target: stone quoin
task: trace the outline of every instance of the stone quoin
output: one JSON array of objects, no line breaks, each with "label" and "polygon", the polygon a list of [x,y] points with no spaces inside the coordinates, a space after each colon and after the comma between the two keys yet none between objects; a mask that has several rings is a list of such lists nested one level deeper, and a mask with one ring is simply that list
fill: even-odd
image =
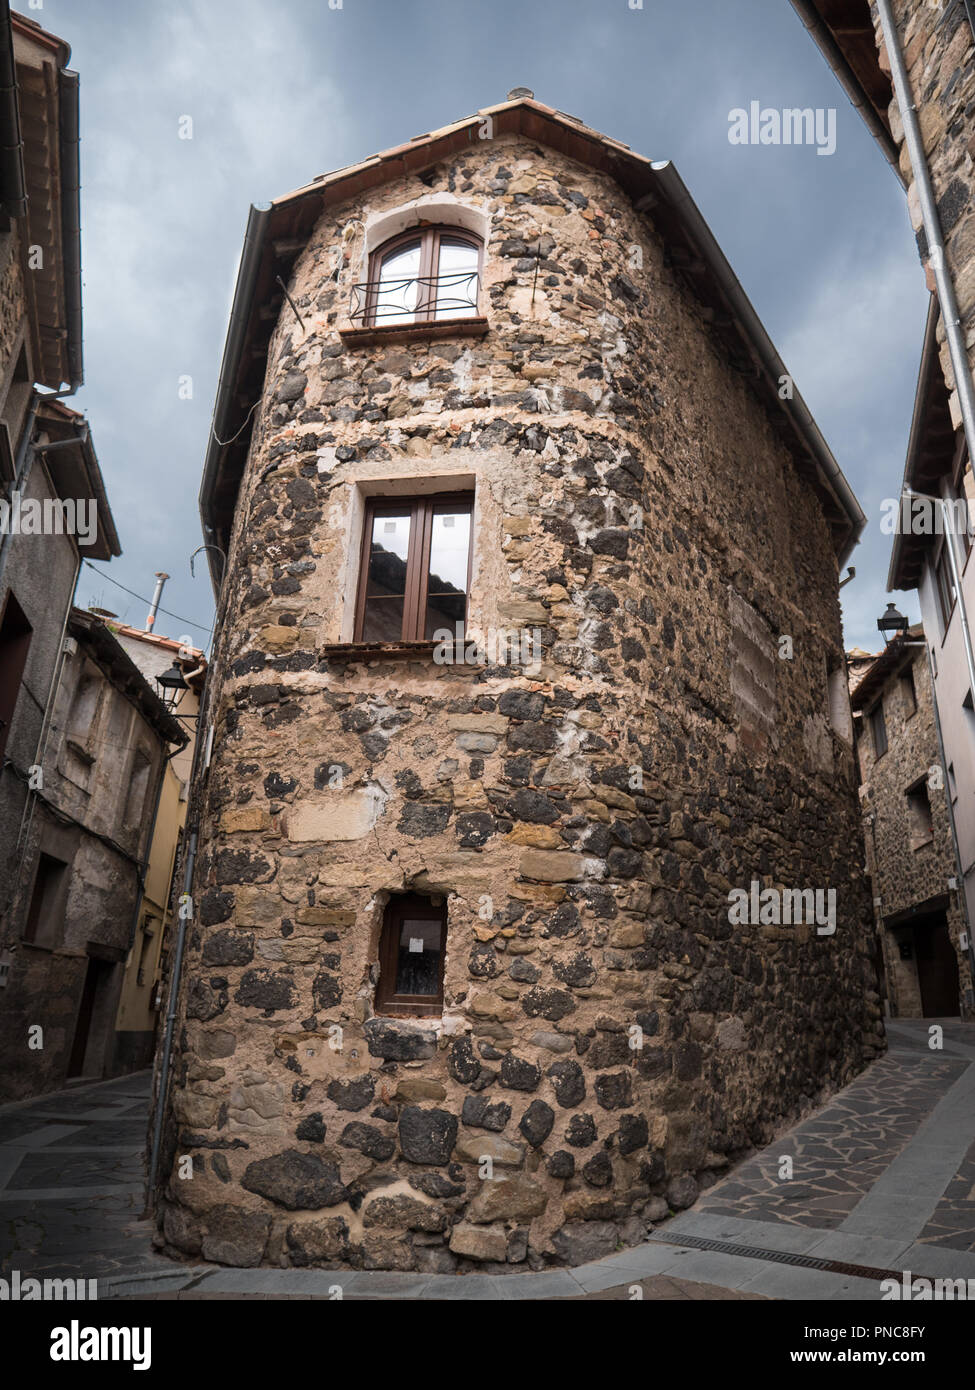
[{"label": "stone quoin", "polygon": [[[189,818],[200,829],[156,1202],[161,1245],[173,1254],[222,1262],[466,1273],[581,1262],[633,1243],[804,1106],[850,1080],[884,1044],[872,967],[849,716],[831,719],[831,693],[846,686],[836,579],[864,520],[797,393],[779,397],[782,365],[676,175],[527,96],[312,183],[258,215],[242,265],[201,503],[211,542],[227,552],[219,599],[220,632],[201,719],[215,730]],[[438,661],[410,588],[419,584],[439,628],[540,630],[539,668]],[[728,893],[756,881],[785,889],[836,889],[836,930],[728,922]],[[445,245],[479,277],[471,302],[448,312],[389,313],[392,280],[444,282]],[[792,659],[779,659],[779,635],[790,634]]]}]

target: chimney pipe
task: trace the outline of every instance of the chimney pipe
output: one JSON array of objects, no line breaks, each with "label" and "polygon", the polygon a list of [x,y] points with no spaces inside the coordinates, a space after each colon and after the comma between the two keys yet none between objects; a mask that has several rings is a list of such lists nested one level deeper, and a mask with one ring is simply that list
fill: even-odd
[{"label": "chimney pipe", "polygon": [[156,584],[149,613],[146,622],[146,632],[152,632],[165,582],[171,577],[166,572],[156,572]]}]

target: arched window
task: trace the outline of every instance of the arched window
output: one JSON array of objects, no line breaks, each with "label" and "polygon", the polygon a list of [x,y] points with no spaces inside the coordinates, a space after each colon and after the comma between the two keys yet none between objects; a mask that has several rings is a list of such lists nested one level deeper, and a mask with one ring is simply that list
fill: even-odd
[{"label": "arched window", "polygon": [[462,229],[437,226],[410,229],[391,239],[373,253],[370,262],[366,323],[379,326],[428,322],[470,317],[477,314],[482,245],[477,237]]}]

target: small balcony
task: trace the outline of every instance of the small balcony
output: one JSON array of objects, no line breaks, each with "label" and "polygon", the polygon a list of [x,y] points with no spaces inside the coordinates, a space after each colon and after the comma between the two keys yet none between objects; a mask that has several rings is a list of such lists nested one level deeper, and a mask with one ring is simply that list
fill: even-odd
[{"label": "small balcony", "polygon": [[351,288],[348,327],[339,331],[347,345],[368,346],[378,342],[451,337],[481,337],[488,331],[487,319],[479,313],[480,277],[477,271],[464,271],[432,276],[387,278],[359,283]]}]

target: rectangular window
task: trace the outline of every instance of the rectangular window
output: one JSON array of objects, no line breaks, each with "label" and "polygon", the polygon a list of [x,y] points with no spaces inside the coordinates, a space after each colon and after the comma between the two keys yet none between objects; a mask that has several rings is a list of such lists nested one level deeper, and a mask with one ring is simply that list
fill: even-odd
[{"label": "rectangular window", "polygon": [[141,822],[145,808],[152,760],[144,750],[139,749],[136,753],[132,766],[124,814],[124,825],[127,830],[141,828]]},{"label": "rectangular window", "polygon": [[473,495],[419,497],[395,502],[377,499],[367,504],[354,641],[390,643],[439,640],[438,635],[448,631],[450,637],[463,636],[466,619],[470,568]]},{"label": "rectangular window", "polygon": [[915,850],[930,842],[933,838],[933,825],[930,800],[925,779],[921,779],[906,791],[911,849]]},{"label": "rectangular window", "polygon": [[2,760],[13,719],[32,636],[32,628],[12,593],[8,593],[7,599],[0,622],[0,760]]},{"label": "rectangular window", "polygon": [[901,674],[900,681],[904,705],[905,717],[910,717],[917,711],[917,699],[913,671],[913,667],[909,667]]},{"label": "rectangular window", "polygon": [[956,599],[955,589],[947,546],[950,542],[947,536],[942,544],[939,556],[935,564],[935,574],[942,618],[943,630],[947,630]]},{"label": "rectangular window", "polygon": [[64,909],[63,890],[68,867],[66,863],[41,852],[39,857],[29,909],[23,933],[23,939],[34,944],[53,947],[59,944]]},{"label": "rectangular window", "polygon": [[873,737],[875,753],[878,760],[887,752],[888,744],[883,703],[882,699],[874,708],[869,715]]},{"label": "rectangular window", "polygon": [[945,499],[948,503],[952,524],[953,533],[959,537],[963,553],[963,563],[967,558],[972,546],[970,485],[971,471],[967,463],[967,447],[963,452],[963,461],[959,465],[956,481],[945,480]]},{"label": "rectangular window", "polygon": [[446,901],[442,898],[405,895],[391,898],[385,910],[379,948],[379,976],[375,1005],[377,1013],[395,1016],[429,1016],[442,1012],[446,930]]}]

